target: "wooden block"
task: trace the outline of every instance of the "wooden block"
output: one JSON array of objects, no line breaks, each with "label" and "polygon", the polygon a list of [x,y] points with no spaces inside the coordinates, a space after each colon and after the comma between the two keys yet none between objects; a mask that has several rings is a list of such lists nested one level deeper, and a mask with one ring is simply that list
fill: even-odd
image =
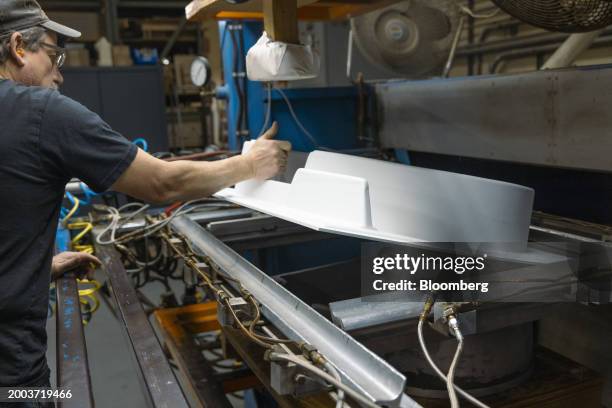
[{"label": "wooden block", "polygon": [[294,1],[280,0],[263,0],[264,27],[268,35],[272,40],[277,41],[295,44],[299,43],[297,11],[297,3]]}]

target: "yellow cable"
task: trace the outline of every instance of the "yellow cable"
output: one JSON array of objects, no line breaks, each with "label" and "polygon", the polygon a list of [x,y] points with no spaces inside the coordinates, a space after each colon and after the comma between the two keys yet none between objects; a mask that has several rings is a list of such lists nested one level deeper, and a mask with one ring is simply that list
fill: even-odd
[{"label": "yellow cable", "polygon": [[80,203],[78,199],[75,197],[73,197],[74,201],[74,204],[72,208],[66,216],[66,217],[61,220],[62,224],[66,225],[67,221],[71,219],[78,210],[79,208]]},{"label": "yellow cable", "polygon": [[97,281],[93,280],[78,280],[79,285],[85,285],[89,284],[93,286],[92,287],[83,289],[79,289],[79,295],[82,296],[88,296],[92,295],[96,292],[101,288],[101,284]]},{"label": "yellow cable", "polygon": [[[91,287],[78,290],[80,303],[89,307],[88,313],[91,315],[97,311],[100,305],[99,301],[95,294],[101,287],[101,284],[97,281],[84,279],[85,280],[77,280],[79,285],[92,285]],[[91,245],[84,245],[79,243],[93,230],[93,225],[88,222],[75,222],[66,226],[70,230],[76,230],[83,229],[71,239],[71,246],[73,250],[90,254],[94,254],[94,247]],[[73,214],[73,209],[75,213],[76,211],[74,207],[64,220],[69,219]],[[83,323],[86,325],[89,321],[83,318]],[[76,207],[78,210],[78,200],[75,198]]]},{"label": "yellow cable", "polygon": [[89,232],[93,230],[93,224],[86,222],[74,222],[67,226],[69,230],[84,229],[80,233],[75,236],[71,241],[73,247],[79,243]]}]

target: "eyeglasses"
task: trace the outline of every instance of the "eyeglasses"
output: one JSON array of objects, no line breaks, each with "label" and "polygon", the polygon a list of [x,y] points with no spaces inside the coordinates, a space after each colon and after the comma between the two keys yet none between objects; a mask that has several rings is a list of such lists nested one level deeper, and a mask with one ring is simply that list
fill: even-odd
[{"label": "eyeglasses", "polygon": [[44,47],[53,51],[53,53],[47,53],[53,64],[59,69],[64,65],[66,58],[66,49],[52,44],[45,43],[44,41],[39,44]]}]

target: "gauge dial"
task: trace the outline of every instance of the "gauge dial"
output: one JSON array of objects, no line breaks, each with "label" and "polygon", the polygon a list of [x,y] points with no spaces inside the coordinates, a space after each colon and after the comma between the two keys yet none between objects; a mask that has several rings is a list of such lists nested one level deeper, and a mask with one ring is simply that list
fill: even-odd
[{"label": "gauge dial", "polygon": [[200,56],[195,59],[192,63],[190,73],[193,84],[199,87],[202,87],[208,84],[209,80],[210,82],[211,70],[210,65],[208,61],[205,57]]}]

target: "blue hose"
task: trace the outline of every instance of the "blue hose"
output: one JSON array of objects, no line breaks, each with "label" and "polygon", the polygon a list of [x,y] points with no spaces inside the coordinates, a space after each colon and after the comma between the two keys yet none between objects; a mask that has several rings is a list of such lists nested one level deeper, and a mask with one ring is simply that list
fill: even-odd
[{"label": "blue hose", "polygon": [[138,138],[134,140],[133,141],[132,143],[140,147],[146,152],[148,152],[148,142],[143,138]]}]

